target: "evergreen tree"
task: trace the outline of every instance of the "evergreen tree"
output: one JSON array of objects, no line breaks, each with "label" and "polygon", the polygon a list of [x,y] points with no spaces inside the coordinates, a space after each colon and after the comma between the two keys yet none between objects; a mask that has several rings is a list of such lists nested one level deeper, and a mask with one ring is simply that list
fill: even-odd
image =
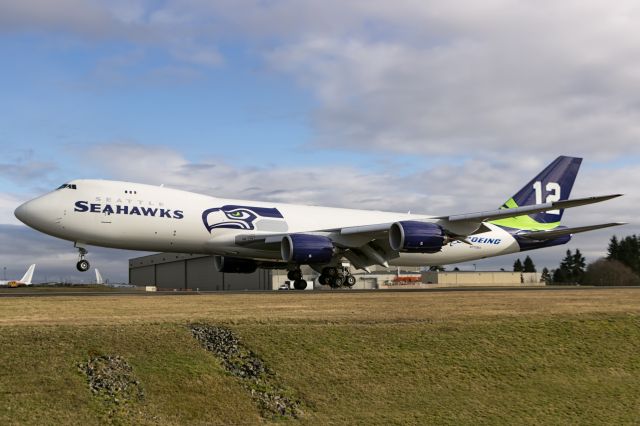
[{"label": "evergreen tree", "polygon": [[[554,271],[553,278],[554,283],[577,283],[575,276],[574,278],[574,273],[576,270],[574,263],[575,260],[580,258],[582,256],[577,257],[572,254],[571,250],[567,250],[566,255],[561,262],[559,268]],[[582,258],[583,264],[584,262],[584,258]],[[584,271],[584,265],[583,268]]]},{"label": "evergreen tree", "polygon": [[552,278],[552,283],[558,285],[565,283],[566,279],[566,275],[562,269],[558,268],[553,271]]},{"label": "evergreen tree", "polygon": [[541,275],[540,282],[543,282],[548,285],[551,283],[551,276],[549,271],[548,268],[544,267]]},{"label": "evergreen tree", "polygon": [[572,259],[572,264],[571,275],[573,282],[581,283],[585,272],[586,266],[586,262],[579,249],[577,249]]},{"label": "evergreen tree", "polygon": [[607,259],[612,260],[618,260],[619,256],[619,245],[617,237],[614,234],[611,239],[608,248],[608,254]]},{"label": "evergreen tree", "polygon": [[535,265],[534,264],[532,260],[529,256],[527,256],[524,261],[523,268],[523,272],[535,273],[536,271]]},{"label": "evergreen tree", "polygon": [[636,235],[631,235],[619,240],[614,236],[611,240],[609,246],[607,259],[612,260],[616,260],[631,268],[635,273],[640,275],[640,238]]},{"label": "evergreen tree", "polygon": [[513,271],[516,272],[523,272],[523,266],[519,258],[514,263],[513,267]]}]

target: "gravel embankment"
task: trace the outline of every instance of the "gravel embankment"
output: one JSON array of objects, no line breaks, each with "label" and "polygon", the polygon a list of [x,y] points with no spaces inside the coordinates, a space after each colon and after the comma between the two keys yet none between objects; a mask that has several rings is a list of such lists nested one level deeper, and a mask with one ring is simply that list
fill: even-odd
[{"label": "gravel embankment", "polygon": [[295,397],[292,393],[279,384],[275,375],[256,354],[242,344],[232,331],[225,327],[197,324],[189,326],[193,335],[205,349],[215,354],[221,361],[225,369],[231,374],[239,378],[243,386],[251,395],[258,405],[264,417],[275,416],[298,418],[301,414],[301,401]]}]

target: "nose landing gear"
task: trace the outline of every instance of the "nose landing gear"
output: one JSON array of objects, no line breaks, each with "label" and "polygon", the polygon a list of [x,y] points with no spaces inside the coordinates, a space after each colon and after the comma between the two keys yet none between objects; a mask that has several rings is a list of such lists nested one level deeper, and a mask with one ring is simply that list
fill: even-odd
[{"label": "nose landing gear", "polygon": [[79,260],[76,265],[77,269],[81,272],[85,272],[89,270],[90,268],[90,263],[85,259],[85,255],[89,252],[84,247],[78,246],[77,244],[74,246],[78,249],[79,253]]}]

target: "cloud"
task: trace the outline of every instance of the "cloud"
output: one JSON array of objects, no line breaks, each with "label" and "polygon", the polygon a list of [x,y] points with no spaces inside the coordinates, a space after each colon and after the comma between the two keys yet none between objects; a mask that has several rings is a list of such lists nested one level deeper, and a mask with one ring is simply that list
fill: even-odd
[{"label": "cloud", "polygon": [[[637,141],[640,136],[640,110],[634,95],[640,83],[637,76],[619,70],[640,68],[640,56],[612,57],[603,45],[600,56],[587,60],[589,46],[538,43],[536,29],[530,27],[527,34],[504,34],[504,41],[478,33],[474,38],[452,37],[447,44],[434,46],[385,41],[381,42],[356,39],[316,38],[276,49],[267,57],[273,67],[298,79],[299,83],[313,92],[321,103],[313,117],[317,131],[316,146],[363,148],[409,154],[456,156],[467,153],[492,155],[498,150],[505,155],[523,155],[558,154],[569,147],[575,153],[588,153],[604,159],[639,153]],[[519,37],[520,43],[514,43],[513,37]],[[586,53],[581,57],[575,50]]]},{"label": "cloud", "polygon": [[26,201],[26,197],[23,197],[12,194],[0,192],[0,224],[19,224],[20,222],[15,218],[14,213],[15,208],[21,204]]},{"label": "cloud", "polygon": [[[492,209],[498,207],[549,163],[553,157],[513,161],[503,157],[482,158],[453,163],[444,163],[407,170],[400,174],[393,165],[387,170],[379,168],[368,170],[340,165],[318,168],[302,166],[298,167],[282,167],[271,165],[248,167],[240,167],[229,164],[218,157],[201,159],[197,162],[191,162],[175,149],[123,142],[94,145],[84,152],[87,166],[115,178],[157,185],[161,184],[220,197],[333,206],[441,215]],[[626,197],[603,204],[568,211],[567,216],[574,216],[581,224],[617,220],[634,221],[634,207],[640,200],[634,186],[640,179],[640,167],[634,164],[623,167],[616,165],[593,167],[597,164],[586,158],[571,196],[579,197],[619,192],[626,193]],[[137,158],[135,162],[115,161],[122,158]],[[158,173],[158,164],[162,164],[162,173]]]},{"label": "cloud", "polygon": [[[262,55],[269,70],[291,77],[318,99],[318,108],[312,112],[316,147],[348,148],[429,156],[490,155],[497,150],[507,155],[555,155],[570,147],[574,154],[590,154],[604,160],[640,152],[636,142],[640,136],[640,106],[634,94],[640,90],[640,46],[637,42],[640,11],[632,0],[622,0],[612,4],[600,1],[528,2],[517,0],[499,0],[480,3],[438,0],[389,2],[381,0],[332,1],[256,0],[168,0],[164,2],[131,1],[63,0],[54,4],[43,0],[26,0],[18,2],[0,1],[0,27],[6,31],[58,31],[80,38],[127,41],[133,49],[162,49],[170,59],[159,67],[163,71],[181,69],[180,75],[192,76],[187,67],[217,67],[227,63],[220,46],[236,45],[252,55]],[[100,63],[95,73],[111,73],[108,61]]]},{"label": "cloud", "polygon": [[55,2],[44,0],[30,0],[20,1],[2,0],[0,4],[0,27],[3,32],[35,32],[58,31],[77,33],[94,37],[100,37],[108,34],[115,33],[117,25],[110,14],[99,2],[82,0],[59,0]]}]

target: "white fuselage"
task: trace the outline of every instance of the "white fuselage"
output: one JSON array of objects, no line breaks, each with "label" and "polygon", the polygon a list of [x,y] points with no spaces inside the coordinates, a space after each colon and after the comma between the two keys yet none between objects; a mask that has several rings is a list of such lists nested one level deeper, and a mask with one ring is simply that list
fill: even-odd
[{"label": "white fuselage", "polygon": [[[317,232],[321,231],[425,218],[421,215],[297,205],[243,200],[222,199],[195,193],[156,186],[105,180],[75,180],[67,186],[25,203],[16,210],[16,216],[27,225],[47,234],[83,245],[89,245],[146,251],[214,254],[280,261],[280,251],[263,249],[235,244],[237,237]],[[501,228],[487,223],[488,232],[475,235],[469,239],[472,245],[456,241],[444,246],[441,251],[433,254],[403,253],[389,261],[390,265],[408,266],[441,265],[518,252],[519,246],[513,237]],[[245,213],[219,210],[223,207],[248,206],[266,211],[265,217],[247,218]],[[225,228],[224,223],[237,223],[249,229]]]}]

